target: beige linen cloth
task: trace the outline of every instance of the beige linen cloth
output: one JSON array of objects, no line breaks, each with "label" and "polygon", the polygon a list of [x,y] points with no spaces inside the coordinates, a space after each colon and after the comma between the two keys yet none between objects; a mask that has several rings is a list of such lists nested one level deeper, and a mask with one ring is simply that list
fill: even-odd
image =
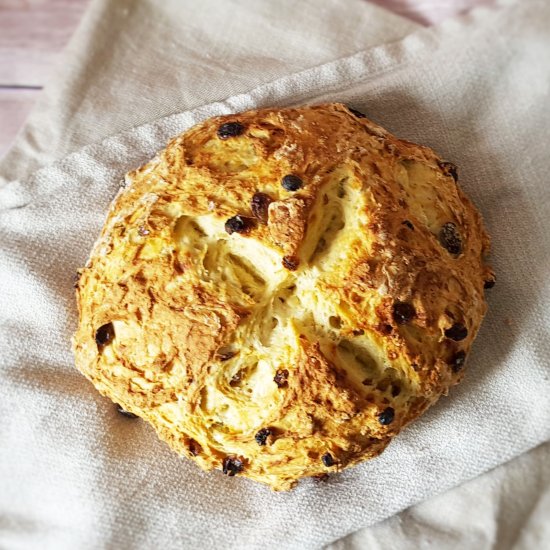
[{"label": "beige linen cloth", "polygon": [[[549,330],[550,206],[547,145],[550,135],[549,81],[550,8],[545,1],[525,0],[424,30],[359,2],[340,3],[240,2],[203,2],[200,13],[192,2],[95,2],[67,58],[68,65],[0,168],[0,279],[1,283],[0,334],[0,548],[317,548],[476,476],[546,441],[550,433]],[[414,425],[404,431],[381,457],[322,484],[306,481],[291,494],[274,494],[245,480],[204,473],[169,451],[142,422],[122,419],[73,368],[67,339],[76,325],[71,280],[76,268],[83,264],[122,174],[150,157],[171,136],[207,116],[267,105],[287,105],[330,100],[347,101],[401,136],[430,145],[462,167],[462,184],[481,209],[494,239],[493,261],[500,279],[490,297],[490,311],[471,357],[467,380]],[[482,520],[490,516],[481,504],[499,505],[482,497],[515,491],[520,499],[548,481],[547,446],[536,451],[455,490],[452,498],[441,496],[339,542],[333,547],[458,547],[465,542],[482,547],[512,545],[505,526],[491,536]],[[526,548],[543,547],[547,534],[548,493],[540,492],[541,501],[517,544]],[[474,502],[475,520],[458,504]],[[169,115],[137,128],[130,127]]]}]

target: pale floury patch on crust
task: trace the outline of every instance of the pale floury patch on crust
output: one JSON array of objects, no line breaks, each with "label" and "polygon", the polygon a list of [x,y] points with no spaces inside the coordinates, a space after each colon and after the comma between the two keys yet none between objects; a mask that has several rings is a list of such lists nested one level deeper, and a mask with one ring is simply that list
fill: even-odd
[{"label": "pale floury patch on crust", "polygon": [[219,469],[228,475],[246,476],[280,490],[289,489],[302,477],[327,474],[378,455],[396,434],[461,379],[464,362],[485,312],[484,284],[495,276],[482,260],[490,245],[479,214],[458,186],[456,167],[441,160],[432,150],[399,139],[339,103],[294,109],[255,111],[207,120],[172,141],[153,161],[126,176],[126,184],[113,203],[100,238],[76,288],[81,321],[73,342],[77,366],[100,392],[152,424],[162,439],[205,469]]}]

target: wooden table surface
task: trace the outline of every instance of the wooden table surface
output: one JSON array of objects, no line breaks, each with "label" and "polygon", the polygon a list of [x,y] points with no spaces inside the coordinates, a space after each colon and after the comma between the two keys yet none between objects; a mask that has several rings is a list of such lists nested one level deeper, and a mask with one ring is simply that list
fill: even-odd
[{"label": "wooden table surface", "polygon": [[36,100],[42,88],[52,74],[57,59],[78,24],[89,0],[0,0],[0,157],[6,151]]},{"label": "wooden table surface", "polygon": [[[89,0],[0,0],[0,158],[5,153],[28,114],[46,82],[51,77],[57,60],[61,52],[76,28]],[[424,24],[432,24],[477,4],[490,2],[493,0],[370,0],[376,3]],[[340,0],[344,3],[348,0]]]}]

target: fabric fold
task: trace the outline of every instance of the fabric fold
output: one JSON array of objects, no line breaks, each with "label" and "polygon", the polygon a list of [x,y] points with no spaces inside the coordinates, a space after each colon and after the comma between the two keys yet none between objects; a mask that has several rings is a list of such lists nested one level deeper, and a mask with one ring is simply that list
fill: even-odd
[{"label": "fabric fold", "polygon": [[336,0],[267,1],[241,0],[222,2],[215,0],[201,0],[200,5],[192,0],[116,0],[93,0],[59,65],[58,73],[48,85],[11,149],[0,163],[0,182],[26,178],[34,171],[86,145],[99,142],[108,136],[174,113],[187,110],[243,92],[286,75],[372,47],[400,39],[418,28],[416,24],[362,0],[349,0],[344,4]]}]

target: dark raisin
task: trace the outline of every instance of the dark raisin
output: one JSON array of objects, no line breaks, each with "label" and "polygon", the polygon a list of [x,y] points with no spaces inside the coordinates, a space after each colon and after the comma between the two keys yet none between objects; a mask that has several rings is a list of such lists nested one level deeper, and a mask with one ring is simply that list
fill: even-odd
[{"label": "dark raisin", "polygon": [[282,265],[287,269],[291,271],[295,271],[298,268],[299,264],[299,259],[294,256],[284,256],[282,260]]},{"label": "dark raisin", "polygon": [[116,407],[118,413],[128,418],[133,419],[138,418],[138,416],[126,410],[121,406],[117,404]]},{"label": "dark raisin", "polygon": [[445,330],[445,336],[455,341],[460,341],[466,338],[468,334],[468,330],[463,324],[459,323],[455,323],[449,328]]},{"label": "dark raisin", "polygon": [[244,126],[237,122],[228,122],[221,125],[218,129],[217,134],[220,139],[224,140],[229,138],[238,136],[242,134],[244,130]]},{"label": "dark raisin", "polygon": [[190,439],[188,443],[188,447],[189,451],[192,456],[197,456],[199,455],[201,451],[201,447],[200,446],[195,440],[191,439]]},{"label": "dark raisin", "polygon": [[315,482],[326,482],[328,481],[330,477],[329,474],[325,473],[321,474],[319,474],[312,476]]},{"label": "dark raisin", "polygon": [[272,201],[271,197],[264,193],[258,192],[253,195],[251,202],[251,210],[254,216],[263,223],[267,223],[268,219],[268,210],[269,206]]},{"label": "dark raisin", "polygon": [[391,392],[393,397],[397,397],[401,392],[401,387],[399,383],[397,382],[395,383],[393,383],[391,387]]},{"label": "dark raisin", "polygon": [[224,352],[220,352],[217,356],[220,361],[227,361],[237,355],[238,352],[234,351],[228,351]]},{"label": "dark raisin", "polygon": [[73,281],[73,286],[74,288],[78,288],[79,284],[79,281],[82,275],[82,273],[79,269],[74,276]]},{"label": "dark raisin", "polygon": [[301,178],[292,174],[288,174],[290,175],[285,175],[282,179],[282,187],[288,191],[297,191],[303,186],[303,182]]},{"label": "dark raisin", "polygon": [[484,282],[484,288],[486,289],[490,289],[494,287],[496,282],[496,278],[492,278]]},{"label": "dark raisin", "polygon": [[392,332],[393,328],[392,325],[388,324],[377,324],[375,328],[381,333],[387,335],[388,335]]},{"label": "dark raisin", "polygon": [[408,227],[409,229],[414,230],[414,225],[409,220],[405,220],[401,223],[404,225]]},{"label": "dark raisin", "polygon": [[237,474],[243,470],[243,462],[239,459],[235,457],[226,457],[223,461],[223,473],[231,477],[235,476]]},{"label": "dark raisin", "polygon": [[112,323],[108,323],[101,326],[97,331],[95,337],[96,342],[99,347],[103,347],[111,342],[115,335],[114,328]]},{"label": "dark raisin", "polygon": [[366,115],[359,111],[348,106],[348,110],[355,116],[358,118],[366,118]]},{"label": "dark raisin", "polygon": [[242,379],[243,372],[244,371],[240,370],[238,372],[234,374],[230,381],[230,386],[233,387],[238,386]]},{"label": "dark raisin", "polygon": [[265,446],[266,444],[267,439],[272,433],[272,431],[268,428],[263,428],[255,434],[255,440],[259,446]]},{"label": "dark raisin", "polygon": [[278,369],[274,378],[274,382],[276,383],[279,388],[285,387],[288,385],[288,381],[289,371],[286,369]]},{"label": "dark raisin", "polygon": [[456,226],[453,222],[448,222],[444,224],[439,233],[439,239],[442,246],[450,253],[454,255],[459,255],[462,250],[462,243],[460,235]]},{"label": "dark raisin", "polygon": [[438,164],[441,169],[446,175],[450,175],[454,180],[456,183],[458,180],[458,169],[456,165],[450,162],[444,161],[438,161]]},{"label": "dark raisin", "polygon": [[456,352],[451,359],[450,364],[450,366],[453,372],[458,373],[464,366],[466,358],[466,354],[463,350]]},{"label": "dark raisin", "polygon": [[415,317],[416,313],[414,307],[410,303],[397,301],[393,306],[393,317],[394,321],[398,324],[405,324],[411,321]]},{"label": "dark raisin", "polygon": [[385,409],[379,414],[378,419],[381,425],[388,425],[393,422],[395,413],[394,409],[392,407],[388,407]]},{"label": "dark raisin", "polygon": [[321,459],[323,463],[326,467],[330,467],[334,465],[335,463],[335,461],[331,454],[327,452],[321,458]]},{"label": "dark raisin", "polygon": [[228,234],[237,233],[247,233],[251,229],[253,225],[253,221],[249,218],[244,217],[237,215],[228,219],[225,223],[225,230]]}]

